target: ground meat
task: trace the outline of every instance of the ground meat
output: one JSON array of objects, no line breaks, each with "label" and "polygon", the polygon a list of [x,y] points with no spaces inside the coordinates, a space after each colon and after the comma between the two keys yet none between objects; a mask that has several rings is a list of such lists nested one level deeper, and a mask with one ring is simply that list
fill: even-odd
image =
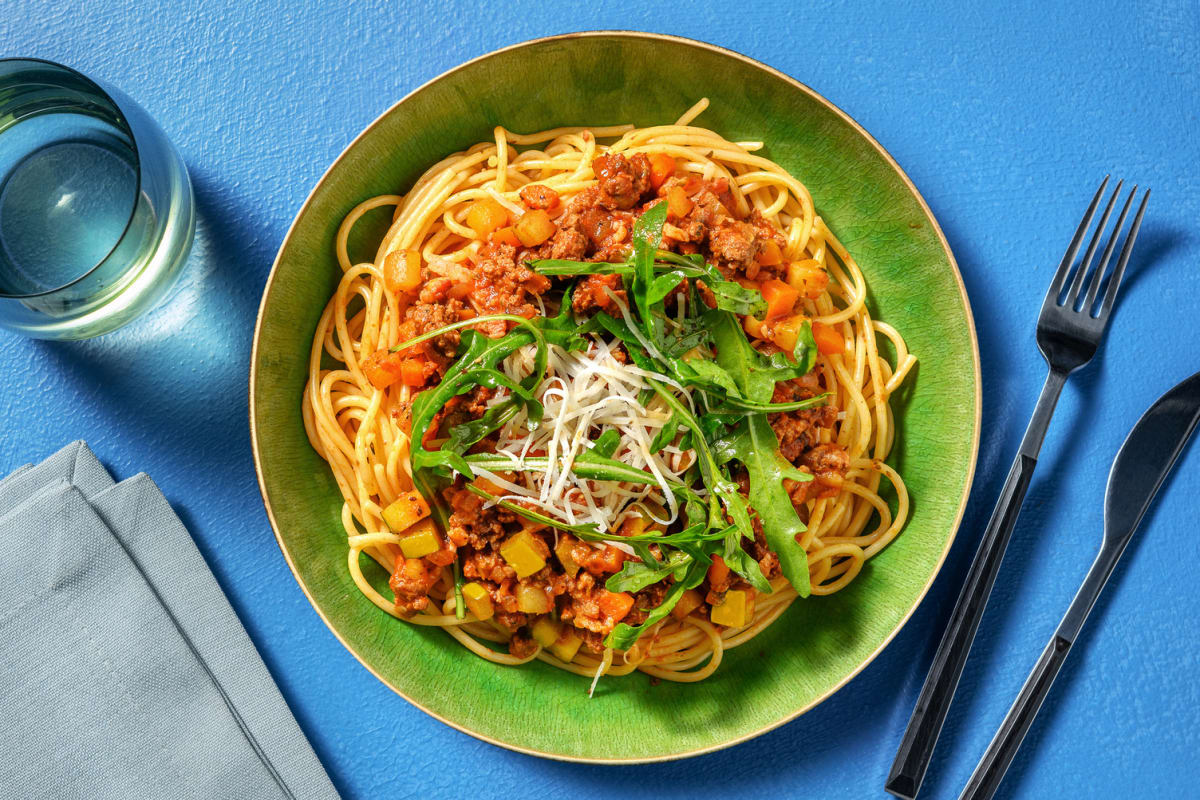
[{"label": "ground meat", "polygon": [[587,237],[580,231],[568,228],[560,228],[549,243],[549,247],[541,257],[545,258],[569,260],[581,260],[587,255],[589,243]]},{"label": "ground meat", "polygon": [[429,277],[423,284],[418,297],[419,301],[423,303],[441,303],[446,300],[453,283],[449,278],[441,276]]},{"label": "ground meat", "polygon": [[770,550],[760,520],[756,517],[752,520],[755,536],[753,543],[743,542],[743,546],[753,557],[757,561],[764,576],[770,581],[782,573],[778,556]]},{"label": "ground meat", "polygon": [[616,260],[623,256],[630,246],[632,229],[635,221],[634,215],[624,211],[609,211],[599,205],[582,211],[579,218],[579,224],[590,243],[593,260],[601,261]]},{"label": "ground meat", "polygon": [[631,625],[641,625],[648,616],[648,611],[661,605],[668,589],[667,583],[662,582],[652,585],[634,594],[634,605],[622,622]]},{"label": "ground meat", "polygon": [[[452,510],[447,527],[448,539],[458,547],[468,546],[482,552],[475,554],[481,558],[491,557],[499,558],[498,554],[484,553],[494,543],[498,549],[499,544],[509,533],[505,526],[512,527],[516,520],[515,514],[497,506],[484,508],[484,499],[455,483],[445,489],[443,495]],[[485,567],[481,562],[481,576]]]},{"label": "ground meat", "polygon": [[520,658],[526,658],[532,655],[537,649],[537,645],[531,638],[518,634],[514,634],[508,644],[509,653],[515,657]]},{"label": "ground meat", "polygon": [[441,576],[441,568],[427,563],[421,559],[407,559],[402,557],[397,559],[394,571],[388,584],[395,595],[397,610],[404,615],[423,610],[429,605],[428,593]]},{"label": "ground meat", "polygon": [[844,448],[835,444],[820,444],[806,451],[800,458],[800,469],[815,475],[813,480],[799,484],[791,493],[792,502],[797,505],[809,500],[836,496],[841,490],[846,472],[849,466],[849,456]]},{"label": "ground meat", "polygon": [[755,257],[761,248],[755,236],[754,229],[748,224],[736,221],[732,221],[709,231],[709,248],[712,255],[719,265],[732,269],[743,274],[755,264]]},{"label": "ground meat", "polygon": [[[432,302],[419,299],[406,309],[401,339],[408,339],[460,321],[460,313],[465,307],[461,301],[452,299],[441,302]],[[460,340],[459,331],[451,331],[435,337],[427,343],[432,353],[448,359],[454,357]]]},{"label": "ground meat", "polygon": [[780,443],[780,452],[787,461],[795,463],[803,453],[817,443],[821,430],[831,428],[836,423],[838,411],[836,407],[829,405],[816,408],[767,415]]},{"label": "ground meat", "polygon": [[609,291],[624,303],[628,300],[619,275],[589,275],[576,285],[572,298],[572,307],[575,311],[580,312],[596,309],[615,315],[619,313],[616,305],[608,293]]},{"label": "ground meat", "polygon": [[650,188],[650,164],[646,155],[638,153],[628,158],[621,154],[602,155],[593,160],[592,167],[598,181],[601,205],[609,209],[632,209]]},{"label": "ground meat", "polygon": [[[549,289],[550,283],[547,278],[532,271],[522,262],[518,263],[516,259],[516,248],[511,245],[489,243],[480,249],[474,275],[475,281],[469,297],[480,314],[514,314],[532,318],[538,313],[536,308],[530,301],[532,295],[539,295]],[[508,332],[510,323],[502,321],[493,321],[480,324],[479,329],[486,335],[496,339]]]}]

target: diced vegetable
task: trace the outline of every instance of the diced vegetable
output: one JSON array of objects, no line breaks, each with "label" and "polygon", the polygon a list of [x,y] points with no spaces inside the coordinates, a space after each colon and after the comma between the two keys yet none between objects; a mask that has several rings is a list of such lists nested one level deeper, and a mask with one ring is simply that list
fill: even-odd
[{"label": "diced vegetable", "polygon": [[438,551],[442,546],[435,526],[431,517],[426,517],[405,531],[400,543],[401,550],[406,558],[422,558]]},{"label": "diced vegetable", "polygon": [[763,328],[763,322],[755,317],[750,315],[746,315],[743,320],[743,326],[748,336],[757,339],[765,339],[766,335]]},{"label": "diced vegetable", "polygon": [[421,520],[431,515],[429,507],[419,492],[412,490],[403,494],[396,500],[385,508],[382,513],[384,521],[392,532],[404,531]]},{"label": "diced vegetable", "polygon": [[558,543],[555,549],[555,553],[567,576],[574,579],[582,567],[575,560],[572,554],[575,542],[573,538],[560,534]]},{"label": "diced vegetable", "polygon": [[688,616],[702,604],[703,598],[699,592],[693,589],[685,590],[671,612],[673,617],[678,620],[682,620]]},{"label": "diced vegetable", "polygon": [[520,612],[531,614],[547,614],[551,608],[550,597],[544,589],[536,585],[528,584],[520,584],[516,590],[517,607]]},{"label": "diced vegetable", "polygon": [[740,628],[746,626],[753,619],[754,603],[754,592],[751,588],[746,590],[731,590],[726,592],[722,602],[713,606],[710,616],[710,620],[713,624],[722,625],[732,628]]},{"label": "diced vegetable", "polygon": [[394,293],[411,291],[420,285],[421,256],[419,251],[408,249],[390,251],[383,259],[383,268],[385,288]]},{"label": "diced vegetable", "polygon": [[466,607],[478,620],[489,620],[494,614],[494,608],[488,589],[478,582],[470,582],[463,585],[462,590]]},{"label": "diced vegetable", "polygon": [[707,572],[707,576],[710,587],[713,586],[724,585],[728,578],[729,572],[729,568],[725,563],[721,556],[715,554],[712,558],[712,563]]},{"label": "diced vegetable", "polygon": [[834,327],[818,322],[812,322],[812,329],[813,336],[819,352],[824,355],[840,354],[846,350],[845,341],[841,333]]},{"label": "diced vegetable", "polygon": [[537,572],[545,566],[548,549],[543,541],[539,538],[526,531],[521,531],[509,538],[500,548],[501,555],[505,560],[516,572],[519,578],[524,578]]},{"label": "diced vegetable", "polygon": [[498,202],[490,197],[474,202],[468,211],[466,220],[469,227],[476,233],[479,238],[486,238],[494,231],[508,224],[508,211]]},{"label": "diced vegetable", "polygon": [[773,328],[771,338],[774,343],[786,353],[793,353],[801,330],[807,318],[798,314],[786,318],[777,323]]},{"label": "diced vegetable", "polygon": [[691,210],[693,206],[693,202],[687,195],[683,187],[679,186],[674,186],[667,192],[667,210],[668,218],[678,220],[686,216]]},{"label": "diced vegetable", "polygon": [[791,313],[799,296],[799,292],[784,282],[777,279],[773,279],[765,282],[760,286],[763,297],[767,304],[766,320],[771,321],[782,317]]},{"label": "diced vegetable", "polygon": [[616,593],[601,589],[597,602],[602,613],[612,618],[615,623],[628,615],[634,604],[634,596],[627,592]]},{"label": "diced vegetable", "polygon": [[641,535],[649,531],[666,531],[665,526],[660,523],[653,523],[640,513],[633,513],[625,519],[621,526],[620,535],[625,536],[634,536]]},{"label": "diced vegetable", "polygon": [[802,261],[789,264],[787,268],[787,278],[790,285],[802,291],[807,298],[816,299],[827,289],[829,282],[829,275],[817,260],[807,259]]},{"label": "diced vegetable", "polygon": [[411,387],[415,387],[422,386],[426,381],[425,366],[427,362],[423,359],[411,358],[404,358],[400,362],[401,379],[403,383]]},{"label": "diced vegetable", "polygon": [[528,184],[520,190],[519,195],[522,201],[531,209],[541,209],[552,210],[560,203],[560,197],[557,191],[550,187],[543,184]]},{"label": "diced vegetable", "polygon": [[385,389],[403,378],[402,362],[403,358],[396,354],[381,350],[366,357],[361,364],[361,368],[368,381],[377,389]]},{"label": "diced vegetable", "polygon": [[495,231],[492,235],[492,241],[497,243],[510,245],[515,247],[521,245],[521,242],[517,235],[515,228],[512,226],[506,226]]},{"label": "diced vegetable", "polygon": [[774,266],[782,263],[782,251],[778,244],[773,240],[769,240],[764,244],[763,248],[756,257],[757,263],[762,266]]},{"label": "diced vegetable", "polygon": [[650,166],[650,183],[653,188],[658,189],[670,177],[674,174],[676,167],[676,159],[670,156],[662,153],[656,153],[649,156]]},{"label": "diced vegetable", "polygon": [[549,646],[551,653],[564,662],[571,662],[579,650],[582,643],[582,638],[573,631],[568,629],[562,631],[558,639]]},{"label": "diced vegetable", "polygon": [[515,234],[521,244],[527,247],[532,247],[547,241],[556,231],[556,226],[545,210],[533,210],[523,215],[515,227]]},{"label": "diced vegetable", "polygon": [[543,648],[548,648],[556,642],[560,634],[560,624],[547,615],[536,620],[531,627],[532,638]]}]

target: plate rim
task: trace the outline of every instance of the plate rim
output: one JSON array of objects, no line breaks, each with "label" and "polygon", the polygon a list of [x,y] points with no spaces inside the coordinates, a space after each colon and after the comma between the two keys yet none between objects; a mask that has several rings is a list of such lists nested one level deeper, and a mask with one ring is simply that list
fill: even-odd
[{"label": "plate rim", "polygon": [[[338,641],[372,676],[417,709],[447,726],[480,740],[511,751],[562,762],[617,765],[667,762],[704,755],[744,743],[795,720],[832,696],[869,666],[907,624],[940,573],[961,526],[976,472],[981,435],[982,381],[978,338],[971,304],[958,264],[938,221],[920,191],[891,154],[855,119],[811,87],[775,68],[739,52],[701,40],[668,34],[618,29],[599,29],[559,34],[525,40],[492,50],[454,66],[411,90],[377,116],[346,145],[313,186],[294,217],[278,249],[266,281],[256,317],[250,360],[248,391],[249,432],[257,483],[271,529],[289,569],[313,610]],[[974,426],[966,477],[951,531],[928,579],[910,606],[879,646],[841,680],[803,706],[762,727],[727,740],[678,753],[624,758],[592,757],[545,751],[514,744],[470,729],[431,710],[401,690],[373,668],[339,632],[310,592],[296,567],[276,521],[263,474],[256,418],[256,395],[258,357],[263,318],[284,253],[297,226],[325,182],[356,144],[408,99],[469,66],[498,54],[548,42],[607,37],[669,41],[736,59],[795,87],[829,109],[858,132],[884,159],[913,195],[936,235],[949,262],[965,313],[971,347],[974,378]]]}]

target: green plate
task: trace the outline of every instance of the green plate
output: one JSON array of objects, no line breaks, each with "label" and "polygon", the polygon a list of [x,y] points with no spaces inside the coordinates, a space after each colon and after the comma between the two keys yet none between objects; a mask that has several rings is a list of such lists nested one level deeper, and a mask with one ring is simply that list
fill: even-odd
[{"label": "green plate", "polygon": [[[552,758],[587,761],[651,761],[699,754],[753,737],[798,716],[836,691],[876,656],[909,617],[935,577],[959,524],[976,461],[980,407],[978,350],[967,298],[948,245],[924,201],[893,159],[853,120],[807,87],[755,61],[703,43],[657,35],[604,32],[561,36],[520,44],[471,61],[421,87],[384,113],[347,148],[312,191],[284,241],[265,290],[255,335],[250,378],[252,438],[262,494],[282,551],[307,597],[337,637],[372,673],[419,708],[462,731],[505,747]],[[427,167],[452,152],[491,138],[493,125],[529,132],[563,125],[668,124],[703,95],[712,103],[698,121],[733,140],[764,140],[767,154],[808,186],[821,215],[859,261],[868,279],[874,314],[899,328],[920,364],[911,381],[893,400],[900,436],[891,461],[908,481],[914,513],[902,535],[866,566],[849,588],[832,596],[799,601],[751,645],[730,651],[715,676],[698,684],[652,683],[644,674],[601,681],[594,700],[586,697],[587,680],[536,662],[516,669],[490,664],[473,655],[440,630],[410,626],[380,611],[357,591],[346,570],[346,543],[339,520],[341,500],[331,475],[307,442],[299,411],[312,335],[339,274],[334,255],[334,232],[352,206],[372,195],[405,191]],[[360,257],[370,258],[385,219],[361,222]]]}]

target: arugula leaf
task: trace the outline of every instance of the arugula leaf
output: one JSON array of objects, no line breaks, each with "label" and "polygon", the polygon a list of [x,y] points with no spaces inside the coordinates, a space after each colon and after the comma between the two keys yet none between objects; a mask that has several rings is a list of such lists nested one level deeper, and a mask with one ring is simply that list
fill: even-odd
[{"label": "arugula leaf", "polygon": [[592,451],[597,454],[607,458],[611,458],[620,442],[620,435],[617,430],[610,428],[602,433],[592,444]]},{"label": "arugula leaf", "polygon": [[658,341],[658,328],[653,310],[655,305],[661,303],[662,297],[657,301],[651,300],[651,292],[654,281],[654,263],[662,238],[662,228],[666,221],[667,203],[662,201],[643,212],[634,225],[632,233],[633,251],[633,267],[632,296],[651,341]]},{"label": "arugula leaf", "polygon": [[672,576],[677,581],[682,580],[693,557],[680,550],[674,550],[664,562],[659,562],[656,568],[639,561],[626,561],[621,571],[609,577],[604,585],[609,592],[635,592]]},{"label": "arugula leaf", "polygon": [[686,590],[695,588],[704,580],[710,561],[694,559],[681,579],[672,584],[660,604],[656,607],[650,610],[645,621],[638,626],[631,626],[625,623],[618,623],[604,640],[605,645],[616,649],[627,650],[651,627],[667,616],[675,606]]},{"label": "arugula leaf", "polygon": [[[776,382],[800,377],[808,373],[815,363],[816,347],[808,348],[804,336],[798,336],[794,362],[784,352],[766,356],[754,349],[743,332],[735,317],[727,311],[713,310],[703,315],[717,349],[717,363],[731,375],[741,390],[742,396],[751,401],[766,403],[770,401]],[[811,341],[811,330],[806,326],[802,330],[809,330],[808,340]]]},{"label": "arugula leaf", "polygon": [[660,451],[665,447],[673,443],[678,433],[679,423],[678,418],[672,415],[666,422],[656,435],[649,448],[651,452],[656,453]]}]

